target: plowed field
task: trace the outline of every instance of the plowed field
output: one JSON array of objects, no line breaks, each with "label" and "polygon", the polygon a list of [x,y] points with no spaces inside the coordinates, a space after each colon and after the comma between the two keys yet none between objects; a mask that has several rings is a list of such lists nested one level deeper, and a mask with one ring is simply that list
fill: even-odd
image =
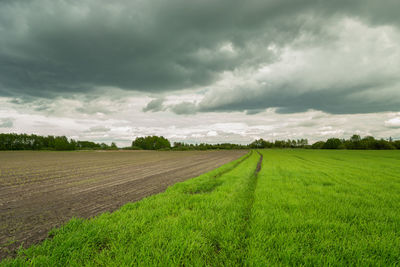
[{"label": "plowed field", "polygon": [[102,152],[18,152],[0,152],[0,258],[15,254],[15,249],[22,244],[26,247],[46,238],[49,230],[66,222],[73,217],[79,217],[88,218],[107,211],[114,211],[122,205],[165,190],[170,185],[199,175],[240,157],[244,155],[247,151],[167,152],[134,151]]}]

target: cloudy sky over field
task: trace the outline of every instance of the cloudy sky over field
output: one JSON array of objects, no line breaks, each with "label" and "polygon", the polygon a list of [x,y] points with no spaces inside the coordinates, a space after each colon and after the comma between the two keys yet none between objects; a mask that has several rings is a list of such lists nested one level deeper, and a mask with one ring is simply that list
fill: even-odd
[{"label": "cloudy sky over field", "polygon": [[44,135],[66,135],[71,138],[101,142],[115,141],[120,145],[128,145],[136,136],[151,135],[162,135],[174,141],[197,142],[224,142],[247,143],[256,138],[277,139],[307,138],[312,141],[334,137],[348,137],[354,133],[382,138],[400,138],[400,0],[355,0],[351,1],[305,0],[219,0],[190,1],[186,0],[79,0],[2,0],[0,4],[0,132],[34,133]]}]

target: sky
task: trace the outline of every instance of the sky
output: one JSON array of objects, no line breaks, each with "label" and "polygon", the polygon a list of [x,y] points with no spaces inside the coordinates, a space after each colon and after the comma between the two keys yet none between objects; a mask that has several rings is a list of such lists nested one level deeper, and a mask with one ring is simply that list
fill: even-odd
[{"label": "sky", "polygon": [[185,0],[1,0],[0,5],[0,133],[32,133],[42,135],[65,135],[70,138],[128,146],[138,136],[161,135],[173,141],[218,143],[227,142],[246,144],[258,138],[273,140],[306,138],[311,142],[332,137],[347,138],[354,134],[400,139],[400,0],[247,0],[201,0],[197,1]]}]

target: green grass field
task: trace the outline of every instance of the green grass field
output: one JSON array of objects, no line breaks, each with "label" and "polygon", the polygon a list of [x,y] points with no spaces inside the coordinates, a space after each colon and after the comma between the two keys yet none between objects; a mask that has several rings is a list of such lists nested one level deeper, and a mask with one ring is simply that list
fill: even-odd
[{"label": "green grass field", "polygon": [[93,266],[97,265],[112,266],[150,265],[221,266],[327,265],[342,266],[356,265],[363,266],[394,266],[400,264],[400,151],[342,151],[298,150],[263,150],[262,169],[257,175],[256,170],[260,155],[254,151],[242,158],[196,178],[172,186],[164,193],[149,197],[139,202],[127,204],[114,213],[107,213],[90,220],[74,219],[61,228],[53,230],[50,234],[52,238],[39,245],[21,251],[16,259],[6,259],[0,265],[5,266],[33,265],[38,266]]}]

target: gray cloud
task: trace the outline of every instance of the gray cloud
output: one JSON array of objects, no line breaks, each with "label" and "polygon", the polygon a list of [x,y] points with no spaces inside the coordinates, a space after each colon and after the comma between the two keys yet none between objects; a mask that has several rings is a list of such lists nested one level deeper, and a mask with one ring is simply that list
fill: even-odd
[{"label": "gray cloud", "polygon": [[102,126],[93,126],[95,127],[90,127],[87,131],[87,132],[91,133],[95,132],[93,133],[103,132],[101,133],[105,132],[109,132],[110,130],[110,128]]},{"label": "gray cloud", "polygon": [[195,114],[197,111],[196,105],[195,103],[187,102],[184,102],[174,105],[171,106],[171,111],[179,115],[186,114],[184,115]]},{"label": "gray cloud", "polygon": [[164,103],[164,99],[162,98],[156,98],[158,99],[154,99],[147,104],[142,110],[145,112],[151,111],[152,112],[157,112],[165,110],[165,108],[163,104]]},{"label": "gray cloud", "polygon": [[[398,32],[400,25],[400,2],[396,0],[379,1],[373,0],[336,1],[304,0],[250,0],[245,2],[237,0],[210,1],[160,0],[141,1],[71,0],[0,1],[0,95],[15,98],[14,103],[21,105],[35,101],[33,110],[49,114],[64,112],[59,107],[43,99],[62,97],[72,100],[63,104],[74,106],[76,112],[87,115],[115,113],[115,103],[126,104],[122,101],[109,104],[85,99],[101,88],[112,88],[149,93],[155,98],[141,110],[156,112],[169,110],[177,114],[243,111],[253,116],[271,107],[281,114],[318,110],[334,114],[367,113],[399,110],[400,104],[400,40]],[[182,89],[206,91],[202,101],[166,104],[163,97],[170,92]],[[239,82],[223,78],[229,72]],[[80,102],[74,101],[76,95],[84,97]],[[264,67],[270,68],[268,73],[259,72]]]},{"label": "gray cloud", "polygon": [[344,19],[328,30],[332,32],[341,31],[336,40],[324,45],[316,44],[302,48],[302,44],[288,48],[282,55],[279,61],[255,70],[249,74],[237,74],[241,79],[229,76],[225,78],[225,84],[208,91],[204,98],[196,107],[197,111],[205,112],[220,111],[224,112],[243,111],[250,113],[256,113],[265,108],[276,108],[277,113],[297,113],[313,109],[335,114],[368,113],[391,111],[400,111],[400,46],[400,33],[392,28],[388,27],[379,27],[371,28],[355,20]]},{"label": "gray cloud", "polygon": [[14,124],[14,119],[10,118],[3,118],[5,119],[0,119],[0,128],[12,128]]},{"label": "gray cloud", "polygon": [[246,110],[246,114],[248,115],[252,115],[260,113],[266,110],[264,109],[256,109],[253,108]]},{"label": "gray cloud", "polygon": [[165,100],[164,98],[158,98],[150,101],[142,110],[144,112],[156,112],[169,110],[176,114],[181,115],[189,115],[196,114],[198,111],[198,107],[196,103],[190,102],[185,101],[177,104],[164,104]]},{"label": "gray cloud", "polygon": [[[328,1],[306,0],[299,1],[253,0],[244,2],[235,0],[190,2],[182,0],[160,1],[134,1],[122,0],[110,2],[89,0],[81,1],[54,1],[46,0],[20,1],[1,1],[0,6],[0,32],[2,37],[0,43],[0,94],[5,95],[27,95],[50,97],[61,93],[86,92],[98,86],[113,86],[125,89],[152,92],[165,91],[212,84],[221,72],[247,66],[253,66],[262,62],[271,62],[276,58],[264,49],[271,43],[282,45],[292,41],[301,33],[315,34],[319,35],[323,34],[323,26],[331,17],[348,15],[360,17],[371,23],[399,23],[398,14],[400,4],[396,1],[387,1],[380,3],[373,1]],[[236,53],[219,49],[227,43],[231,43]]]},{"label": "gray cloud", "polygon": [[226,102],[223,95],[213,100],[213,103],[207,102],[208,98],[200,104],[200,106],[195,107],[197,111],[206,112],[219,112],[246,111],[247,114],[254,114],[259,112],[263,108],[275,107],[277,113],[295,113],[304,112],[311,109],[318,110],[334,114],[372,113],[386,111],[395,111],[399,110],[400,104],[399,98],[394,98],[384,101],[381,99],[366,99],[362,96],[358,97],[351,97],[355,90],[349,87],[347,91],[341,90],[326,90],[318,92],[307,92],[301,93],[285,88],[279,90],[269,91],[267,90],[251,98],[247,98],[242,95],[246,94],[246,90],[238,92],[237,97],[229,102]]},{"label": "gray cloud", "polygon": [[[225,11],[237,13],[241,5],[237,4],[193,3],[177,0],[169,2],[160,1],[134,2],[122,0],[111,4],[107,1],[57,1],[38,0],[32,1],[1,2],[0,6],[1,14],[0,27],[2,35],[0,55],[1,93],[6,96],[16,94],[49,97],[62,93],[85,92],[99,86],[111,86],[140,91],[155,92],[209,84],[216,79],[219,72],[232,69],[236,66],[246,62],[244,55],[240,53],[233,55],[219,49],[226,41],[233,41],[238,50],[246,50],[247,30],[235,29],[233,16],[226,16]],[[250,25],[246,26],[249,15],[237,26],[260,28],[265,19],[258,18]]]},{"label": "gray cloud", "polygon": [[307,128],[317,126],[317,122],[312,120],[306,120],[301,122],[300,122],[295,126],[301,127],[305,127]]}]

